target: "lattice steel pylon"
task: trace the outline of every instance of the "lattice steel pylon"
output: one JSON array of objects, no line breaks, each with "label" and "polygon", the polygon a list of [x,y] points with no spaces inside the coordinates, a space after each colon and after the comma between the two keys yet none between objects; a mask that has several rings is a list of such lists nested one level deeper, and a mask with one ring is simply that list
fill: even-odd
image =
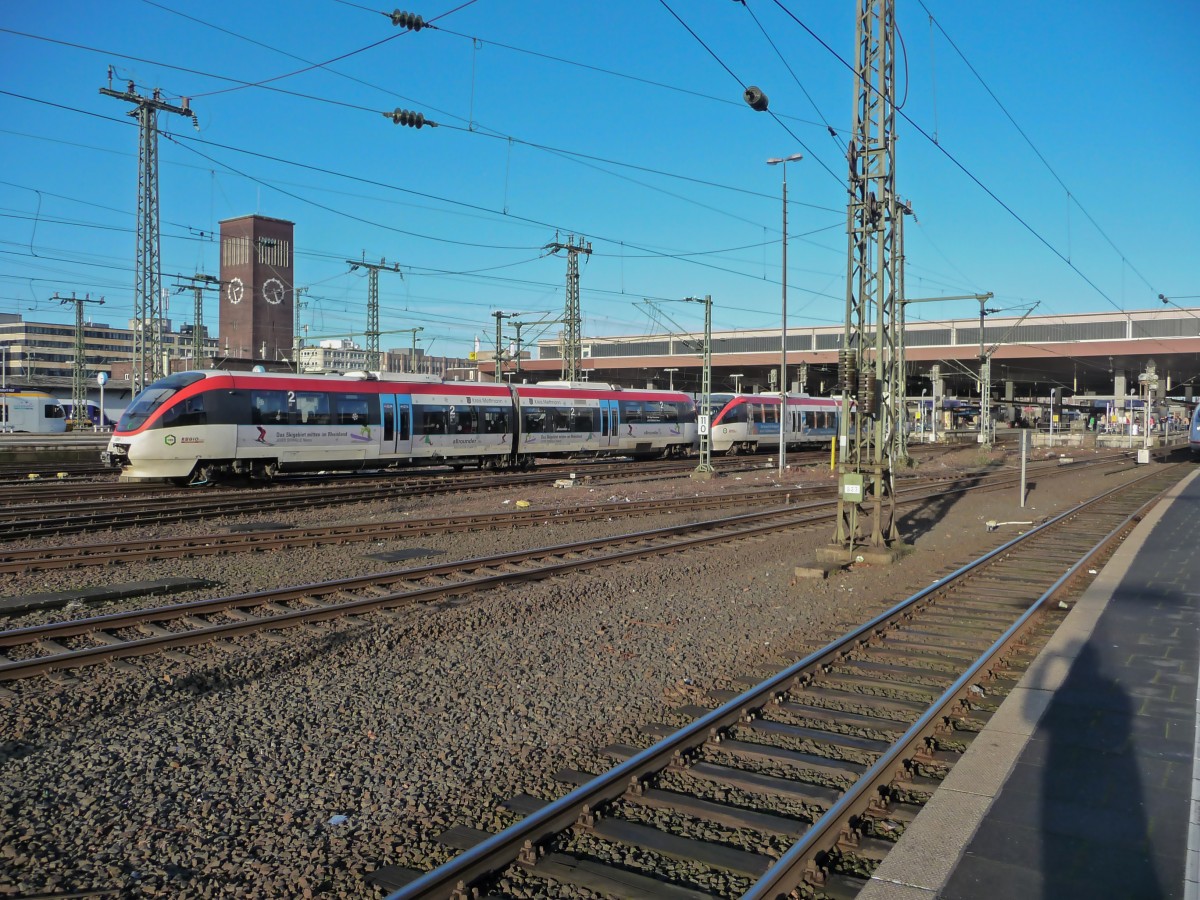
[{"label": "lattice steel pylon", "polygon": [[104,305],[105,299],[92,300],[88,294],[83,298],[77,298],[73,292],[70,298],[53,297],[63,304],[75,304],[74,358],[73,365],[71,426],[77,430],[85,423],[90,424],[86,408],[87,384],[87,366],[83,306],[88,303]]},{"label": "lattice steel pylon", "polygon": [[368,371],[377,371],[381,369],[380,358],[380,343],[378,277],[379,271],[392,271],[401,275],[399,264],[388,266],[382,257],[379,264],[365,262],[365,252],[362,260],[346,260],[352,271],[360,267],[368,270],[368,296],[366,337],[366,363]]},{"label": "lattice steel pylon", "polygon": [[[204,351],[203,324],[203,297],[205,290],[220,291],[221,287],[219,277],[198,273],[193,276],[181,276],[175,286],[181,289],[190,288],[193,292],[193,328],[191,345],[192,363],[190,368],[196,369],[201,368]],[[191,282],[183,285],[183,281]]]},{"label": "lattice steel pylon", "polygon": [[128,114],[137,119],[139,127],[138,189],[133,328],[132,391],[135,395],[150,382],[164,374],[164,363],[162,351],[162,326],[164,315],[161,287],[159,222],[157,130],[157,112],[162,111],[187,116],[196,124],[196,117],[190,108],[188,98],[182,98],[179,106],[162,100],[160,89],[155,88],[150,98],[139,95],[133,81],[129,81],[125,91],[111,90],[112,71],[110,67],[109,74],[109,88],[101,88],[99,93],[137,105]]},{"label": "lattice steel pylon", "polygon": [[554,253],[566,249],[568,256],[568,267],[563,327],[561,380],[571,382],[579,380],[581,368],[581,315],[579,287],[578,254],[590,255],[592,251],[590,242],[575,243],[575,236],[571,234],[565,244],[557,240],[557,234],[556,239],[544,248]]},{"label": "lattice steel pylon", "polygon": [[[845,329],[839,356],[841,411],[839,430],[839,497],[834,551],[853,558],[859,546],[885,552],[898,537],[894,496],[895,430],[903,427],[903,412],[896,409],[903,362],[897,343],[897,301],[893,253],[896,218],[900,215],[894,188],[895,108],[894,59],[895,24],[893,0],[860,0],[857,19],[856,97],[854,131],[849,147],[848,256]],[[859,514],[864,507],[872,517],[869,536],[862,533]]]}]

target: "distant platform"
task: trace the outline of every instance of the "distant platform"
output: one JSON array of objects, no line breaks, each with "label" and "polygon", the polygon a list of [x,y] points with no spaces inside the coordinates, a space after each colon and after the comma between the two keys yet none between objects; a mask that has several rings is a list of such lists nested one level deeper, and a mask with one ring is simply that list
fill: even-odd
[{"label": "distant platform", "polygon": [[104,432],[70,432],[59,434],[41,434],[0,432],[0,465],[43,464],[66,462],[77,463],[99,463],[99,455],[106,447],[111,435]]}]

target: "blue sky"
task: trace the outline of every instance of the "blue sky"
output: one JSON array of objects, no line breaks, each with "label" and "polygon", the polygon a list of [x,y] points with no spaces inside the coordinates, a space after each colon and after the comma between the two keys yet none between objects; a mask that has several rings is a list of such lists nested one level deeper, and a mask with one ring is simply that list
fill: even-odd
[{"label": "blue sky", "polygon": [[[543,248],[574,233],[594,250],[580,265],[584,334],[598,336],[702,327],[701,308],[676,299],[712,294],[715,328],[776,328],[780,322],[781,171],[764,160],[799,152],[806,158],[789,166],[789,328],[843,321],[846,265],[844,143],[852,122],[855,3],[784,0],[612,0],[602,3],[479,0],[414,8],[437,27],[406,33],[368,3],[304,0],[284,4],[126,0],[67,3],[5,4],[0,14],[0,309],[34,320],[71,321],[53,295],[105,297],[94,319],[124,326],[132,310],[138,138],[126,104],[99,94],[113,65],[115,87],[189,97],[198,121],[160,114],[160,189],[163,285],[179,274],[220,272],[214,234],[220,219],[256,212],[296,222],[296,285],[308,287],[300,317],[310,336],[364,336],[367,283],[345,259],[398,262],[403,276],[380,275],[382,346],[407,346],[414,326],[431,354],[465,355],[477,334],[490,347],[497,309],[531,322],[561,315],[567,261]],[[997,4],[896,0],[900,39],[896,185],[917,213],[906,229],[909,297],[993,291],[998,309],[1039,303],[1039,315],[1154,308],[1159,292],[1199,306],[1190,167],[1200,138],[1197,4],[1011,0]],[[910,307],[911,319],[977,315],[977,302]],[[441,128],[397,127],[380,114],[398,107],[420,112]],[[749,83],[762,87],[777,118],[750,110],[740,97]],[[191,294],[172,294],[169,312],[176,326],[191,320]],[[219,299],[206,303],[205,323],[216,328]]]}]

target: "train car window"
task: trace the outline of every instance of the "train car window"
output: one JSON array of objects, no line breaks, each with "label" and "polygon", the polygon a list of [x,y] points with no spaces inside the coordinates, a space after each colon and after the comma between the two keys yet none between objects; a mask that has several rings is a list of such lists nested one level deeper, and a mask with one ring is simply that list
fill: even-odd
[{"label": "train car window", "polygon": [[472,406],[461,405],[454,407],[455,419],[456,433],[463,434],[475,433],[478,429],[476,410]]},{"label": "train car window", "polygon": [[447,434],[449,426],[449,416],[450,408],[443,406],[422,405],[413,407],[413,434]]},{"label": "train car window", "polygon": [[384,443],[393,441],[395,436],[395,423],[394,406],[390,403],[383,404],[383,439]]},{"label": "train car window", "polygon": [[400,440],[410,440],[410,420],[409,409],[406,407],[401,407],[399,411],[399,434],[398,436]]},{"label": "train car window", "polygon": [[509,410],[501,407],[485,407],[481,412],[483,425],[483,429],[486,433],[503,434],[510,432],[509,419]]},{"label": "train car window", "polygon": [[600,423],[600,434],[605,437],[609,435],[609,426],[610,416],[609,411],[603,409],[599,411]]},{"label": "train car window", "polygon": [[370,405],[366,396],[352,395],[340,395],[335,395],[336,415],[336,424],[355,426],[367,425],[371,424]]},{"label": "train car window", "polygon": [[526,433],[540,433],[546,431],[546,414],[544,410],[540,408],[528,408],[523,410],[522,419],[522,430]]},{"label": "train car window", "polygon": [[250,391],[251,405],[251,423],[257,425],[285,425],[289,423],[289,399],[288,392],[271,390],[257,390]]},{"label": "train car window", "polygon": [[546,430],[556,432],[569,432],[574,430],[573,423],[573,411],[569,408],[556,407],[548,410],[548,421]]},{"label": "train car window", "polygon": [[288,416],[287,420],[292,424],[317,425],[332,425],[330,410],[329,396],[322,392],[291,391],[285,393],[287,400]]},{"label": "train car window", "polygon": [[600,426],[601,411],[597,409],[576,409],[576,431],[594,433],[599,430]]},{"label": "train car window", "polygon": [[48,419],[65,418],[65,411],[61,405],[55,404],[46,404],[44,410],[44,416]]},{"label": "train car window", "polygon": [[621,420],[626,423],[640,423],[645,421],[643,405],[641,401],[621,400],[619,404]]},{"label": "train car window", "polygon": [[696,422],[697,410],[693,404],[685,402],[679,402],[675,404],[676,410],[676,420],[681,423],[692,423]]},{"label": "train car window", "polygon": [[674,402],[656,401],[648,401],[644,404],[645,412],[645,421],[656,423],[666,423],[673,424],[678,422],[678,410]]},{"label": "train car window", "polygon": [[204,402],[204,394],[198,394],[169,406],[163,413],[162,422],[163,427],[178,427],[206,425],[207,421]]}]

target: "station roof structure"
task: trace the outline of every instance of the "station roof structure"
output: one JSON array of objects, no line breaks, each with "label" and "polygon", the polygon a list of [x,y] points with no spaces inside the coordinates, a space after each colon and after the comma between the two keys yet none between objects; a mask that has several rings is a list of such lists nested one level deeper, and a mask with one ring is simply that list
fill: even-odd
[{"label": "station roof structure", "polygon": [[[1047,396],[1051,388],[1077,393],[1108,394],[1137,391],[1137,376],[1152,362],[1172,395],[1190,395],[1200,381],[1200,308],[1173,307],[1164,309],[1026,317],[987,315],[983,331],[983,350],[991,355],[993,387],[1012,381],[1017,396]],[[588,379],[630,386],[665,385],[669,368],[676,389],[699,391],[704,334],[692,332],[582,338],[582,368]],[[904,331],[910,385],[928,377],[937,364],[949,393],[976,394],[980,351],[980,319],[976,318],[908,322]],[[734,390],[734,373],[743,391],[778,390],[776,382],[780,358],[780,329],[718,331],[712,334],[713,391]],[[793,367],[809,365],[808,393],[825,394],[832,392],[838,352],[844,337],[844,326],[788,327],[789,391],[798,377]],[[558,375],[562,362],[558,338],[539,339],[537,359],[522,360],[518,377],[511,362],[505,365],[505,376],[537,380]],[[478,366],[484,375],[493,371],[493,363],[481,359]]]}]

